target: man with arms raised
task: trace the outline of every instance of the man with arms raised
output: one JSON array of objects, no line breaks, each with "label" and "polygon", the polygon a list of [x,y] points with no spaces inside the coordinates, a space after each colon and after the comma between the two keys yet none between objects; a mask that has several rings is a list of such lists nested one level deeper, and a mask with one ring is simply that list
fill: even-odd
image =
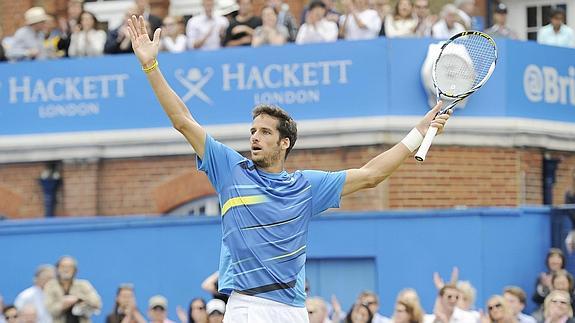
[{"label": "man with arms raised", "polygon": [[304,289],[307,230],[310,218],[331,207],[338,207],[341,196],[350,194],[364,188],[374,187],[392,174],[419,145],[429,125],[436,126],[441,132],[448,118],[448,114],[434,117],[440,108],[440,103],[430,111],[402,142],[376,157],[361,168],[336,172],[300,171],[289,173],[284,170],[285,159],[297,140],[297,129],[294,120],[283,110],[275,106],[262,105],[254,108],[250,140],[252,157],[248,159],[215,140],[196,122],[183,102],[169,86],[161,73],[156,60],[160,38],[160,30],[156,30],[152,42],[147,34],[143,18],[133,16],[128,25],[134,50],[160,103],[174,126],[192,145],[197,155],[197,167],[205,172],[220,196],[223,234],[220,259],[219,291],[231,295],[227,305],[224,322],[277,323],[309,322],[304,303],[306,295]]}]

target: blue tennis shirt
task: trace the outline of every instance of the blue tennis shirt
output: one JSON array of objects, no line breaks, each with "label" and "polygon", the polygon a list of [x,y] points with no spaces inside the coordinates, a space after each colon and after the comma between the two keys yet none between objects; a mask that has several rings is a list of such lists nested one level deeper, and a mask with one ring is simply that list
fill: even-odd
[{"label": "blue tennis shirt", "polygon": [[234,291],[267,299],[298,307],[304,307],[306,294],[304,288],[307,233],[311,217],[331,207],[338,207],[345,178],[345,172],[302,171],[274,173],[268,173],[257,169],[252,161],[207,135],[203,159],[197,158],[197,168],[205,172],[218,194],[222,217],[222,242],[220,256],[218,287],[221,293],[228,294]]}]

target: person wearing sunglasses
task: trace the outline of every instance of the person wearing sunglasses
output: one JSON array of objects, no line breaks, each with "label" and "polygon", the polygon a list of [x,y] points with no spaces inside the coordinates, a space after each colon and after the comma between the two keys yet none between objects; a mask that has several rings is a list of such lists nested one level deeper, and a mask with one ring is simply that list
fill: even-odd
[{"label": "person wearing sunglasses", "polygon": [[573,311],[571,305],[571,298],[568,292],[559,290],[552,290],[549,294],[545,299],[544,304],[544,318],[543,322],[548,323],[575,323],[575,321],[573,318]]},{"label": "person wearing sunglasses", "polygon": [[433,314],[429,314],[425,316],[424,321],[426,323],[439,323],[472,322],[476,322],[476,318],[472,314],[457,307],[457,304],[460,297],[460,292],[456,285],[452,283],[448,283],[439,289],[438,295],[435,304]]},{"label": "person wearing sunglasses", "polygon": [[517,317],[516,319],[511,308],[503,296],[499,295],[491,296],[487,302],[486,314],[482,315],[481,319],[481,323],[518,323]]}]

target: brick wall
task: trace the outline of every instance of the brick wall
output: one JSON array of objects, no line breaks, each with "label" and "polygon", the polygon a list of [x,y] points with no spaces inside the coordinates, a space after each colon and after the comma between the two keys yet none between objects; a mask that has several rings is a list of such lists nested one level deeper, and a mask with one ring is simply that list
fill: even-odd
[{"label": "brick wall", "polygon": [[[367,211],[408,208],[447,208],[457,206],[515,206],[527,204],[537,205],[542,203],[542,170],[543,153],[540,149],[480,148],[445,146],[434,146],[424,164],[418,164],[410,158],[392,177],[376,188],[359,192],[346,197],[342,201],[342,210]],[[132,159],[73,161],[60,164],[63,183],[59,190],[56,214],[60,216],[115,215],[134,214],[156,214],[168,211],[191,199],[212,194],[213,190],[204,174],[195,170],[195,160],[193,156],[178,156]],[[43,216],[43,196],[37,179],[46,167],[44,163],[0,164],[0,213],[13,218],[30,218]],[[297,168],[335,170],[359,167],[383,150],[385,146],[351,147],[293,151],[288,160],[287,167],[290,171]],[[554,204],[562,204],[565,192],[573,186],[573,174],[575,170],[575,153],[551,152],[550,156],[561,160],[557,172],[557,179],[554,189]]]}]

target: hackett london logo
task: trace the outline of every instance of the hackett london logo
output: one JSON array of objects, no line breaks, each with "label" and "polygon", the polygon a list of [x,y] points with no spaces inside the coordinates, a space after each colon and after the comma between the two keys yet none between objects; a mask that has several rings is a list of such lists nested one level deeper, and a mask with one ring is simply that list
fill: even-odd
[{"label": "hackett london logo", "polygon": [[213,69],[209,67],[206,67],[203,72],[198,68],[190,68],[186,74],[183,69],[177,69],[175,72],[175,78],[189,91],[184,95],[182,96],[182,100],[186,102],[195,96],[204,102],[209,105],[213,105],[213,101],[209,98],[203,90],[203,88],[213,75]]},{"label": "hackett london logo", "polygon": [[9,104],[30,104],[39,103],[38,114],[39,118],[72,117],[79,117],[100,114],[99,102],[104,99],[125,98],[125,84],[131,77],[127,74],[109,74],[107,75],[87,75],[76,77],[66,77],[38,78],[30,76],[12,77],[8,79]]},{"label": "hackett london logo", "polygon": [[[295,104],[316,103],[320,102],[321,94],[321,87],[327,87],[337,84],[344,85],[349,83],[349,71],[352,64],[352,60],[334,60],[330,61],[323,61],[283,64],[251,65],[245,63],[227,64],[221,64],[221,82],[220,92],[234,92],[249,91],[253,92],[253,104],[263,103],[282,104]],[[202,68],[192,67],[187,70],[183,69],[177,69],[174,74],[179,83],[184,86],[188,91],[182,95],[182,99],[185,103],[195,97],[209,105],[214,105],[213,97],[217,102],[217,96],[203,89],[214,76],[214,69],[210,67]]]}]

